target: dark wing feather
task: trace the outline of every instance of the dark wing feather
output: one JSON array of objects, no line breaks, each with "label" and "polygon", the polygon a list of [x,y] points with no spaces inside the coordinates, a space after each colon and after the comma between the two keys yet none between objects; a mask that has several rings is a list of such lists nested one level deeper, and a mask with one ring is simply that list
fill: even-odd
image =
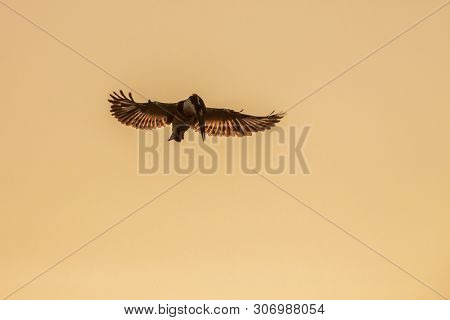
[{"label": "dark wing feather", "polygon": [[[250,136],[252,133],[260,131],[268,130],[281,120],[285,114],[283,113],[272,113],[266,116],[254,116],[245,114],[228,109],[207,108],[205,116],[205,130],[208,135],[229,136]],[[194,126],[194,131],[200,131],[199,124],[197,121]]]},{"label": "dark wing feather", "polygon": [[138,103],[134,101],[131,93],[129,93],[128,98],[121,89],[119,94],[115,92],[109,96],[112,98],[108,100],[111,104],[111,111],[112,115],[125,125],[132,126],[139,129],[152,129],[162,127],[170,124],[171,123],[176,112],[176,103],[163,103],[149,100],[147,103]]}]

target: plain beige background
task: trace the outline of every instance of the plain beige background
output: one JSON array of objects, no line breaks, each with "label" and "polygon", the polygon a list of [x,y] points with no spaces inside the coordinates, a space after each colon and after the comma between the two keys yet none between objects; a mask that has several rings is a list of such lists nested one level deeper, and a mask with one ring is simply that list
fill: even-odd
[{"label": "plain beige background", "polygon": [[[14,299],[441,299],[439,295],[336,228],[260,177],[237,173],[228,176],[221,173],[211,176],[195,174],[124,222],[10,297]],[[237,107],[258,115],[287,108],[443,4],[443,0],[318,1],[43,1],[7,0],[7,4],[124,82],[154,100],[177,101],[197,91],[209,105]],[[447,6],[292,110],[280,126],[313,127],[303,150],[312,174],[269,176],[273,181],[447,297],[450,297],[450,110],[450,6]],[[2,151],[0,159],[0,296],[8,294],[183,177],[175,174],[143,176],[137,174],[137,131],[120,124],[110,116],[106,96],[111,90],[128,88],[4,6],[0,4],[0,75],[2,122],[0,126]]]}]

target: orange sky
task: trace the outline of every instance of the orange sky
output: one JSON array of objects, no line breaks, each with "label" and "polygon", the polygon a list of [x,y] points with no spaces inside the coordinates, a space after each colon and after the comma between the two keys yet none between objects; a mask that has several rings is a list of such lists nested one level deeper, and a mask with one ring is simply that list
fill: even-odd
[{"label": "orange sky", "polygon": [[[230,176],[221,171],[214,175],[193,174],[143,209],[10,297],[14,299],[440,299],[438,294],[385,259],[391,260],[444,296],[450,296],[450,201],[449,94],[450,74],[450,44],[448,37],[450,10],[447,6],[291,110],[281,124],[282,129],[312,127],[303,149],[311,173],[266,175],[274,184],[257,175],[247,175],[235,170]],[[110,117],[107,93],[121,88],[130,91],[124,83],[153,100],[176,101],[196,92],[212,107],[230,107],[258,115],[286,109],[443,4],[438,0],[356,1],[231,1],[219,3],[211,1],[78,1],[74,2],[9,0],[5,2],[90,60],[90,63],[4,6],[0,6],[2,121],[0,138],[3,151],[0,160],[0,296],[5,296],[184,177],[176,173],[145,175],[138,174],[138,133]],[[381,257],[294,199],[298,198],[386,257]],[[220,158],[225,156],[225,139],[216,145],[207,140]],[[164,141],[158,150],[172,152],[173,144]],[[180,146],[201,150],[193,142]]]}]

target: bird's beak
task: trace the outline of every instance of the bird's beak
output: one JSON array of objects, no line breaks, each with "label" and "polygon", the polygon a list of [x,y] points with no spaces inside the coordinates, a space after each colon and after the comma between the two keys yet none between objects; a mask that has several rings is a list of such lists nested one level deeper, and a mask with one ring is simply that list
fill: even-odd
[{"label": "bird's beak", "polygon": [[205,129],[205,117],[204,110],[200,110],[198,114],[198,118],[200,129],[201,135],[204,142],[206,134]]},{"label": "bird's beak", "polygon": [[204,141],[206,137],[205,118],[206,110],[206,106],[203,101],[203,100],[199,98],[198,100],[199,104],[199,108],[197,109],[196,107],[197,118],[199,123],[200,131],[203,141]]}]

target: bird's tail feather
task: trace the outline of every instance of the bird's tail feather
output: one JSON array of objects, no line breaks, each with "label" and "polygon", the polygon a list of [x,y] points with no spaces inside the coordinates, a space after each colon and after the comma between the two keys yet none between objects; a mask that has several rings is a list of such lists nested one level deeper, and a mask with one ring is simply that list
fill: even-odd
[{"label": "bird's tail feather", "polygon": [[178,126],[173,128],[172,133],[168,141],[174,140],[177,142],[181,142],[183,139],[184,141],[184,135],[185,131],[190,127],[184,126]]}]

